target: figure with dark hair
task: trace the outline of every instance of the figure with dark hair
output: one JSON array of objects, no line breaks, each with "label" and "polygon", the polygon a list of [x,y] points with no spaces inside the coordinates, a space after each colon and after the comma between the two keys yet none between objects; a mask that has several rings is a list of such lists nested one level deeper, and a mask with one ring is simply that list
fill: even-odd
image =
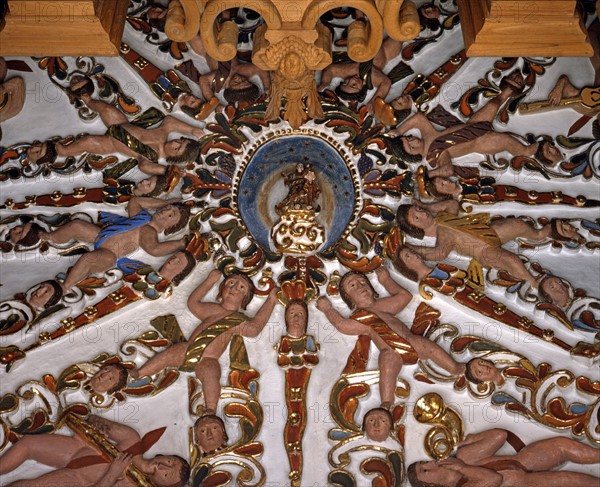
[{"label": "figure with dark hair", "polygon": [[127,369],[120,363],[108,363],[110,364],[105,364],[89,379],[89,386],[93,392],[103,394],[105,393],[110,395],[121,390],[126,386],[128,377]]},{"label": "figure with dark hair", "polygon": [[155,355],[138,369],[131,372],[132,377],[136,378],[147,375],[153,375],[168,367],[176,367],[185,372],[194,372],[203,385],[206,414],[215,414],[221,389],[220,381],[221,369],[218,359],[223,354],[235,334],[245,337],[255,337],[260,334],[272,312],[277,300],[275,288],[252,319],[239,311],[246,309],[254,294],[254,284],[245,274],[234,273],[226,277],[220,284],[216,303],[201,301],[222,275],[220,271],[214,269],[207,277],[192,293],[188,299],[188,308],[202,322],[191,334],[189,341],[178,343]]},{"label": "figure with dark hair", "polygon": [[61,300],[63,293],[61,285],[56,280],[48,280],[39,284],[37,288],[31,294],[28,300],[29,304],[36,309],[47,309],[57,304]]},{"label": "figure with dark hair", "polygon": [[[118,263],[120,259],[141,248],[152,256],[164,256],[184,248],[186,237],[175,240],[159,241],[158,235],[163,232],[166,236],[175,233],[185,227],[190,215],[190,207],[181,203],[171,204],[165,201],[151,199],[151,205],[145,200],[139,199],[129,206],[130,217],[123,217],[105,212],[100,213],[99,222],[102,226],[78,219],[72,220],[50,232],[39,232],[39,239],[59,244],[66,243],[74,239],[78,241],[94,243],[94,250],[82,255],[72,268],[68,271],[66,279],[62,284],[63,291],[67,291],[89,275],[104,272]],[[151,208],[156,210],[152,216],[145,208]]]},{"label": "figure with dark hair", "polygon": [[199,448],[202,456],[207,456],[215,453],[224,448],[227,444],[228,438],[224,422],[220,417],[214,414],[205,414],[197,419],[194,425],[194,435],[196,444]]},{"label": "figure with dark hair", "polygon": [[158,274],[162,277],[169,280],[174,286],[178,285],[189,275],[196,265],[196,260],[190,252],[185,250],[174,253],[160,268]]},{"label": "figure with dark hair", "polygon": [[[435,127],[423,113],[417,113],[408,119],[395,129],[391,130],[388,134],[399,136],[389,141],[395,155],[409,162],[420,162],[424,156],[432,169],[429,172],[430,177],[454,175],[455,170],[452,163],[452,159],[472,153],[495,154],[504,150],[514,155],[534,157],[547,164],[553,165],[562,160],[564,155],[549,140],[545,140],[527,145],[521,142],[509,133],[499,133],[494,130],[492,123],[502,105],[511,97],[523,91],[524,81],[522,74],[517,70],[504,77],[500,84],[500,93],[472,115],[467,124],[456,124],[439,131]],[[414,128],[420,131],[420,137],[405,134]]]},{"label": "figure with dark hair", "polygon": [[96,154],[107,154],[118,153],[137,158],[139,169],[148,174],[164,174],[164,167],[157,163],[160,158],[165,158],[167,162],[172,164],[193,162],[198,156],[200,147],[197,140],[183,137],[169,140],[171,132],[179,132],[195,138],[202,136],[204,132],[201,128],[190,125],[172,116],[166,116],[158,127],[147,129],[130,123],[125,115],[111,104],[92,98],[90,93],[81,89],[91,82],[88,78],[74,77],[71,82],[71,88],[90,109],[98,113],[108,129],[107,135],[85,135],[69,144],[46,142],[32,145],[27,151],[27,158],[32,163],[44,161],[52,162],[57,157],[75,156],[85,152]]},{"label": "figure with dark hair", "polygon": [[97,432],[103,434],[107,438],[99,441],[111,442],[110,448],[116,447],[121,453],[111,460],[108,460],[95,441],[90,440],[86,435],[78,434],[68,436],[52,433],[22,436],[0,459],[0,474],[6,474],[18,468],[27,460],[33,460],[57,469],[37,478],[17,481],[8,485],[16,487],[33,487],[43,485],[106,487],[135,485],[126,475],[131,466],[146,477],[146,481],[158,487],[182,487],[187,485],[190,473],[189,463],[182,458],[174,455],[166,456],[158,455],[150,459],[144,458],[140,447],[142,440],[137,432],[130,427],[98,416],[90,416],[86,422]]},{"label": "figure with dark hair", "polygon": [[162,32],[164,32],[168,10],[163,5],[157,4],[156,5],[152,4],[150,8],[146,11],[144,16],[150,26]]},{"label": "figure with dark hair", "polygon": [[393,418],[391,414],[387,409],[379,407],[380,408],[374,408],[368,411],[364,416],[362,426],[362,430],[370,441],[383,442],[389,437],[393,427]]},{"label": "figure with dark hair", "polygon": [[329,86],[334,78],[343,78],[342,83],[334,90],[341,100],[363,102],[369,90],[376,87],[376,91],[368,104],[369,111],[374,112],[373,101],[377,98],[385,99],[392,85],[392,79],[382,72],[387,63],[400,54],[402,42],[390,38],[384,40],[381,48],[372,61],[362,63],[352,62],[344,62],[332,63],[322,71],[321,81],[318,90],[323,91]]},{"label": "figure with dark hair", "polygon": [[[478,487],[482,486],[507,487],[525,486],[530,487],[588,487],[598,484],[599,478],[588,474],[577,472],[551,470],[566,462],[572,462],[578,464],[593,464],[600,463],[600,450],[571,438],[557,437],[536,441],[526,446],[512,433],[502,429],[491,429],[475,434],[469,434],[458,446],[455,456],[439,461],[424,461],[411,464],[407,470],[407,477],[412,487]],[[518,453],[511,455],[498,455],[497,451],[508,441]]]},{"label": "figure with dark hair", "polygon": [[492,382],[498,386],[501,386],[505,381],[501,373],[492,361],[478,357],[472,359],[466,364],[465,377],[471,382],[478,385],[487,382]]},{"label": "figure with dark hair", "polygon": [[561,310],[564,314],[566,319],[571,323],[574,328],[585,331],[595,333],[600,329],[600,301],[597,297],[582,296],[574,291],[573,286],[566,280],[553,275],[546,275],[539,281],[538,295],[541,302],[551,304]]},{"label": "figure with dark hair", "polygon": [[23,295],[17,295],[16,298],[0,302],[0,336],[10,335],[20,330],[29,323],[32,323],[34,319],[53,307],[59,304],[63,295],[63,291],[59,282],[54,280],[48,280],[34,286]]},{"label": "figure with dark hair", "polygon": [[45,233],[43,228],[35,222],[30,221],[16,226],[9,230],[7,239],[14,244],[24,248],[34,246],[40,239],[40,234]]},{"label": "figure with dark hair", "polygon": [[425,246],[407,245],[427,260],[439,262],[444,259],[453,251],[476,260],[484,266],[507,271],[515,278],[526,281],[536,290],[538,284],[536,278],[531,274],[517,255],[500,247],[505,243],[518,237],[536,241],[542,240],[548,236],[550,231],[549,224],[537,230],[523,220],[516,218],[505,218],[490,222],[489,213],[469,214],[462,217],[440,212],[436,217],[426,208],[404,204],[398,207],[396,217],[399,228],[412,238],[436,237],[435,246]]},{"label": "figure with dark hair", "polygon": [[285,319],[287,335],[292,338],[299,338],[306,335],[308,320],[308,308],[306,302],[300,299],[293,299],[287,303],[285,310]]},{"label": "figure with dark hair", "polygon": [[251,78],[258,77],[262,84],[264,91],[268,93],[270,91],[271,83],[270,76],[268,72],[251,63],[242,62],[235,58],[231,61],[226,63],[222,62],[218,63],[217,68],[206,74],[199,76],[199,84],[205,100],[213,100],[217,94],[223,91],[223,96],[228,103],[233,105],[242,103],[243,104],[250,105],[258,100],[260,96],[260,87],[250,80]]},{"label": "figure with dark hair", "polygon": [[441,15],[440,9],[432,2],[428,2],[428,3],[421,5],[417,10],[421,27],[422,30],[427,29],[433,32],[439,30],[441,26],[439,19]]},{"label": "figure with dark hair", "polygon": [[556,276],[548,275],[541,280],[539,284],[538,294],[542,302],[554,304],[560,308],[566,308],[572,300],[573,298],[571,291],[571,287],[567,282]]},{"label": "figure with dark hair", "polygon": [[380,350],[379,359],[380,380],[379,384],[381,407],[388,408],[393,404],[396,379],[404,364],[411,365],[416,363],[418,359],[429,359],[456,377],[464,373],[465,365],[457,362],[437,344],[419,335],[412,334],[405,324],[395,316],[411,301],[412,295],[393,280],[386,268],[380,267],[376,272],[379,281],[391,295],[380,299],[367,277],[360,272],[350,271],[343,276],[339,283],[340,296],[353,311],[349,318],[345,318],[334,309],[330,301],[324,297],[318,298],[317,307],[341,333],[352,335],[367,335]]}]

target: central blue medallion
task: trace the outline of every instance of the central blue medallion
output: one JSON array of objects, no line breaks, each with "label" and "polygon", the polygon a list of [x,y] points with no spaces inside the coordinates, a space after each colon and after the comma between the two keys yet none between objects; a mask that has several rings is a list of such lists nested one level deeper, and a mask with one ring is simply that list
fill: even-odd
[{"label": "central blue medallion", "polygon": [[316,176],[316,182],[320,189],[320,196],[314,205],[318,212],[317,220],[325,229],[325,240],[318,250],[324,250],[334,245],[344,234],[353,217],[357,201],[357,190],[347,161],[333,146],[321,138],[301,135],[275,137],[261,145],[251,157],[238,179],[237,192],[237,209],[248,231],[259,245],[266,249],[276,251],[271,238],[272,229],[279,219],[275,207],[289,194],[283,179],[301,165],[312,167]]}]

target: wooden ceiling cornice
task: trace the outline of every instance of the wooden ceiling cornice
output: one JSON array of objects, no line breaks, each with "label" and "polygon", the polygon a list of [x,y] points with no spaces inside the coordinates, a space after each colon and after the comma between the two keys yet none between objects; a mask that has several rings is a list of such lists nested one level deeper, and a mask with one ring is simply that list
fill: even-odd
[{"label": "wooden ceiling cornice", "polygon": [[[467,56],[591,56],[592,49],[583,26],[576,12],[576,0],[458,0]],[[9,11],[0,34],[0,55],[23,56],[93,55],[108,56],[117,55],[123,31],[128,2],[124,0],[62,0],[58,2],[48,2],[44,0],[8,0]],[[294,31],[298,34],[304,30],[311,31],[310,21],[337,5],[363,9],[371,19],[364,49],[357,49],[358,57],[367,58],[379,44],[381,26],[393,39],[406,40],[418,34],[418,21],[412,2],[399,0],[263,0],[249,2],[247,7],[265,6],[263,14],[272,21],[267,38],[271,43],[284,38]],[[220,11],[231,6],[244,6],[244,0],[173,0],[167,33],[175,40],[193,37],[199,28],[211,25]]]},{"label": "wooden ceiling cornice", "polygon": [[593,50],[584,27],[576,8],[576,0],[529,0],[525,1],[509,0],[457,0],[467,57],[482,56],[507,57],[530,56],[550,57],[571,56],[592,56]]},{"label": "wooden ceiling cornice", "polygon": [[6,14],[4,26],[0,32],[0,55],[7,56],[75,56],[82,55],[117,56],[124,28],[129,0],[62,0],[58,2],[52,2],[45,0],[8,0],[8,13]]}]

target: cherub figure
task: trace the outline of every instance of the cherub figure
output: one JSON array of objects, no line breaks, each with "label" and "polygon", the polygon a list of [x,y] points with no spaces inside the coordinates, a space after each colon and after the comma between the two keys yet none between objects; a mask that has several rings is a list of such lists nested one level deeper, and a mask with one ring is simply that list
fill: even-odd
[{"label": "cherub figure", "polygon": [[195,161],[199,152],[199,145],[196,140],[188,138],[169,139],[171,132],[179,132],[194,137],[200,137],[204,133],[201,128],[192,126],[172,116],[166,116],[157,128],[146,129],[132,124],[122,112],[108,103],[92,98],[93,84],[89,78],[81,77],[73,77],[70,86],[71,93],[78,97],[92,110],[98,113],[108,129],[107,135],[86,135],[69,144],[45,142],[33,144],[27,151],[27,158],[31,163],[52,162],[58,157],[76,156],[85,152],[97,154],[107,154],[118,153],[137,158],[139,169],[148,174],[164,174],[164,167],[157,163],[159,158],[166,158],[168,163],[182,163]]},{"label": "cherub figure", "polygon": [[201,324],[194,330],[187,342],[180,342],[155,355],[138,369],[129,374],[135,378],[147,375],[152,375],[168,367],[177,367],[184,372],[194,372],[203,385],[205,401],[205,412],[210,415],[215,413],[221,389],[220,381],[221,369],[218,359],[223,354],[234,335],[241,335],[245,337],[257,337],[266,324],[276,304],[276,289],[272,291],[253,319],[249,318],[239,311],[245,309],[254,295],[254,285],[248,277],[240,273],[235,273],[228,276],[220,284],[217,303],[201,301],[221,276],[220,270],[213,270],[201,284],[193,291],[188,300],[188,307],[193,314],[201,320]]},{"label": "cherub figure", "polygon": [[[166,456],[158,455],[148,460],[142,456],[144,450],[140,447],[142,439],[134,429],[98,416],[89,416],[88,423],[108,438],[122,453],[110,462],[91,444],[82,435],[67,436],[54,433],[24,436],[0,458],[0,474],[5,474],[14,470],[20,466],[27,460],[34,460],[57,469],[34,479],[16,481],[8,485],[15,487],[23,487],[45,485],[72,485],[97,487],[126,486],[134,485],[125,475],[131,463],[141,471],[153,485],[167,487],[177,487],[187,485],[190,469],[188,462],[182,458],[174,455]],[[98,460],[90,464],[90,457],[94,457]],[[76,466],[79,460],[83,461],[83,466]]]},{"label": "cherub figure", "polygon": [[393,426],[393,418],[388,409],[380,407],[371,409],[364,415],[362,425],[362,430],[369,440],[377,442],[383,442],[390,436]]},{"label": "cherub figure", "polygon": [[214,414],[205,414],[197,419],[194,425],[194,433],[196,444],[199,448],[202,457],[216,453],[226,447],[228,438],[224,422],[220,417]]},{"label": "cherub figure", "polygon": [[454,487],[459,485],[465,487],[493,486],[498,487],[520,486],[537,487],[562,486],[587,487],[598,484],[599,478],[584,473],[567,471],[553,471],[552,469],[568,461],[579,464],[591,464],[600,463],[600,453],[598,449],[569,438],[559,437],[536,441],[526,446],[521,445],[515,446],[517,453],[511,456],[497,455],[497,451],[508,441],[515,445],[522,442],[511,433],[501,429],[491,429],[475,434],[469,434],[459,445],[455,456],[439,461],[427,461],[412,463],[407,470],[407,477],[413,487]]},{"label": "cherub figure", "polygon": [[[563,159],[563,154],[548,140],[527,145],[523,144],[509,133],[499,133],[494,130],[492,123],[499,110],[506,100],[523,90],[524,82],[522,74],[518,71],[514,71],[501,80],[500,93],[472,115],[467,124],[458,124],[438,131],[425,115],[419,112],[408,119],[388,134],[400,136],[391,141],[392,150],[399,156],[410,162],[420,162],[424,156],[433,169],[429,171],[429,176],[451,176],[455,171],[451,159],[475,152],[490,154],[506,151],[512,154],[534,157],[540,161],[552,166]],[[420,138],[413,135],[403,135],[413,129],[419,129]]]},{"label": "cherub figure", "polygon": [[119,362],[103,364],[96,373],[89,378],[89,387],[92,392],[100,394],[112,394],[121,390],[127,385],[128,373],[127,369]]},{"label": "cherub figure", "polygon": [[216,97],[217,94],[223,91],[223,96],[227,103],[234,105],[240,102],[248,104],[254,103],[260,96],[260,87],[249,80],[255,76],[259,78],[266,93],[270,90],[271,84],[269,73],[250,63],[241,62],[235,57],[231,62],[219,62],[217,68],[210,72],[199,77],[199,84],[204,98],[209,101]]},{"label": "cherub figure", "polygon": [[[29,223],[14,228],[11,232],[10,238],[20,242],[30,238],[29,233],[34,232],[35,239],[32,243],[43,240],[59,244],[66,243],[73,239],[84,242],[94,242],[94,250],[83,255],[68,272],[65,280],[62,284],[63,291],[67,291],[83,279],[92,274],[104,272],[112,267],[122,258],[140,248],[154,256],[163,256],[185,248],[185,237],[175,240],[159,241],[158,234],[164,232],[166,236],[175,233],[183,228],[189,219],[190,209],[187,205],[178,203],[172,204],[166,201],[148,198],[146,199],[132,199],[128,207],[129,217],[122,217],[104,212],[100,213],[100,223],[105,225],[101,228],[93,223],[77,219],[72,220],[52,232],[45,232]],[[147,207],[156,210],[152,216],[148,211]]]},{"label": "cherub figure", "polygon": [[435,246],[423,246],[409,245],[407,246],[429,261],[442,261],[453,251],[476,260],[484,266],[505,270],[518,279],[527,281],[534,290],[538,285],[537,278],[531,274],[517,255],[502,248],[501,245],[518,237],[534,240],[542,240],[550,234],[551,226],[547,225],[539,229],[535,229],[526,222],[517,218],[505,218],[490,222],[488,214],[472,214],[462,217],[444,213],[434,216],[424,205],[414,206],[406,204],[398,206],[396,218],[399,228],[412,238],[436,237]]},{"label": "cherub figure", "polygon": [[597,298],[585,296],[577,296],[569,282],[559,277],[548,274],[543,277],[540,282],[538,292],[541,303],[548,303],[558,308],[573,325],[577,328],[585,331],[596,332],[600,329],[600,304]]},{"label": "cherub figure", "polygon": [[323,70],[320,84],[318,88],[320,92],[327,88],[335,77],[343,78],[341,84],[335,88],[335,92],[341,100],[363,102],[366,98],[368,91],[373,88],[377,88],[368,105],[370,113],[374,111],[373,102],[377,98],[385,99],[392,85],[392,80],[382,72],[387,63],[400,54],[402,43],[391,38],[386,38],[383,43],[381,48],[372,61],[361,63],[354,62],[336,63],[331,64]]},{"label": "cherub figure", "polygon": [[23,328],[26,324],[31,322],[45,311],[50,309],[61,301],[63,294],[63,290],[60,284],[54,280],[48,280],[34,286],[32,291],[27,291],[23,297],[19,296],[15,299],[4,301],[0,303],[0,336],[13,334]]},{"label": "cherub figure", "polygon": [[465,365],[457,362],[437,344],[421,336],[412,334],[404,323],[395,316],[411,301],[412,295],[393,280],[388,271],[381,267],[376,271],[379,281],[391,295],[380,299],[365,275],[355,271],[347,272],[339,282],[340,296],[353,312],[349,318],[345,318],[334,309],[330,301],[324,297],[319,298],[317,306],[340,332],[350,335],[367,335],[380,350],[379,358],[380,380],[379,388],[382,407],[388,409],[392,405],[397,377],[403,365],[415,364],[419,358],[431,360],[450,373],[457,376],[464,373]]}]

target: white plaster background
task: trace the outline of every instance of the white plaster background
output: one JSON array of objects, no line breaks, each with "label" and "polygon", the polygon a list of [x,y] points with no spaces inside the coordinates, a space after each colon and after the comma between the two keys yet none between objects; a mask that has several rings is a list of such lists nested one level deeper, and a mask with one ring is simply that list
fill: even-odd
[{"label": "white plaster background", "polygon": [[[31,353],[9,373],[0,370],[0,393],[14,392],[20,384],[48,373],[57,374],[70,364],[88,360],[103,351],[117,353],[121,343],[150,328],[149,321],[156,316],[174,312],[186,336],[191,333],[197,321],[186,308],[186,298],[211,269],[211,263],[202,263],[168,300],[135,303],[125,311],[112,315]],[[307,392],[308,422],[303,443],[305,459],[302,486],[327,486],[327,453],[334,444],[327,439],[327,431],[335,426],[329,415],[329,395],[355,339],[338,334],[311,303],[308,329],[320,344],[319,364],[314,370]],[[277,367],[274,347],[284,327],[282,307],[277,307],[262,335],[254,340],[246,340],[251,364],[261,373],[259,398],[264,410],[265,421],[259,438],[265,449],[262,459],[267,472],[267,486],[288,486],[288,466],[282,435],[285,418],[283,372]],[[34,70],[24,74],[28,92],[23,113],[3,125],[2,146],[82,132],[102,133],[102,122],[82,123],[64,95],[60,95],[31,58],[23,58]],[[130,399],[110,410],[115,419],[128,422],[142,434],[159,426],[167,426],[166,433],[149,453],[174,453],[187,456],[187,427],[193,423],[187,412],[187,377],[184,373],[176,383],[153,398]],[[567,368],[577,375],[585,375],[595,380],[600,379],[598,366],[572,361],[566,353],[536,339],[522,335],[515,341],[515,334],[505,326],[453,306],[451,299],[435,297],[429,304],[441,310],[443,321],[455,323],[465,332],[470,331],[492,338],[497,336],[500,342],[514,351],[525,354],[534,364],[547,360],[555,369]],[[474,401],[466,392],[454,393],[449,386],[425,384],[411,380],[410,404],[426,392],[436,390],[462,413],[468,434],[492,427],[505,427],[519,434],[525,442],[554,435],[559,433],[496,408],[484,401]],[[53,258],[51,254],[44,256],[34,253],[1,255],[0,292],[2,301],[73,264],[73,259]],[[586,250],[557,252],[547,249],[525,252],[530,257],[594,296],[599,296],[599,253]],[[93,174],[0,183],[1,199],[20,199],[29,194],[42,194],[59,189],[65,193],[78,186],[100,186],[101,174]],[[598,179],[584,181],[581,177],[568,180],[548,181],[527,171],[517,174],[510,171],[493,174],[499,181],[541,191],[558,190],[571,195],[583,194],[591,198],[600,198]],[[505,130],[562,135],[580,115],[568,109],[537,115],[513,116]],[[544,98],[560,74],[567,72],[576,86],[590,85],[594,77],[587,59],[565,58],[559,60],[540,77],[530,99]],[[134,96],[143,109],[160,104],[120,58],[97,60],[105,65],[108,73],[117,78],[127,94]],[[470,59],[437,99],[446,107],[490,69],[495,59]],[[411,64],[415,71],[428,74],[463,46],[457,29],[442,41],[426,47]],[[561,207],[541,208],[502,204],[493,206],[493,213],[598,218],[598,210]],[[409,406],[406,422],[405,465],[425,457],[422,442],[427,428],[414,420]],[[410,325],[420,299],[416,286],[392,271],[393,276],[416,295],[399,317]],[[46,469],[30,462],[0,480],[1,485],[17,478],[39,475]],[[133,48],[147,49],[127,25],[125,39]],[[155,52],[152,60],[161,68],[169,67],[168,56]],[[531,316],[543,327],[545,318],[524,307],[520,311]],[[410,381],[416,365],[403,368],[402,376]],[[50,214],[64,210],[40,207],[29,211]],[[249,307],[249,314],[253,314],[263,302],[256,297]],[[403,89],[410,76],[393,87],[392,96]],[[599,474],[597,465],[573,468]],[[375,388],[365,407],[374,406],[377,402]],[[96,205],[82,206],[77,211],[97,212]],[[591,136],[591,123],[577,135]],[[497,299],[517,307],[507,296],[497,295]],[[344,269],[335,264],[327,264],[327,272]],[[236,434],[232,424],[228,424],[229,437],[235,440]],[[333,302],[346,313],[345,307],[338,297]],[[568,332],[559,330],[556,336],[569,337]],[[206,299],[214,299],[217,293],[213,289]],[[12,212],[2,210],[2,217]],[[53,324],[42,324],[49,330]]]}]

